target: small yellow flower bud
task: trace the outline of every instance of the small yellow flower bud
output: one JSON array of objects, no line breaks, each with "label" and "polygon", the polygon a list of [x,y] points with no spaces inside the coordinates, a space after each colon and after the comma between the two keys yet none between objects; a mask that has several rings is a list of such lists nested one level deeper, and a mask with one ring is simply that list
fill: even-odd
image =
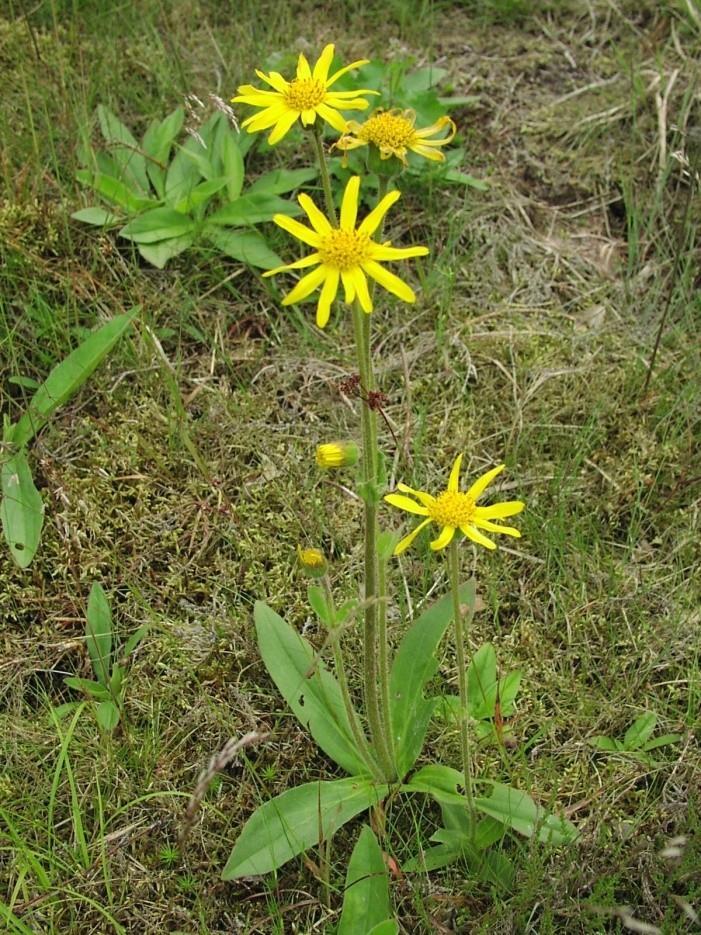
[{"label": "small yellow flower bud", "polygon": [[357,464],[359,454],[357,445],[351,441],[338,441],[318,445],[316,449],[316,462],[319,467],[326,469],[336,469]]},{"label": "small yellow flower bud", "polygon": [[300,565],[306,574],[314,578],[322,578],[327,572],[328,566],[326,558],[321,550],[314,548],[303,548],[298,545],[297,550],[298,560]]}]

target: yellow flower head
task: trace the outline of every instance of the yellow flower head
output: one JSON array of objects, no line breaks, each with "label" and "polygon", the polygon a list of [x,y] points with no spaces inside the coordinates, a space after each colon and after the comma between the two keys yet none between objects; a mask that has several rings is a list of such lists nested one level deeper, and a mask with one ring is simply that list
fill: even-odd
[{"label": "yellow flower head", "polygon": [[260,89],[250,85],[240,86],[231,102],[242,103],[263,109],[242,122],[242,127],[252,133],[273,128],[267,140],[272,145],[279,143],[297,120],[301,118],[303,125],[313,125],[317,115],[342,134],[346,126],[346,121],[338,111],[366,109],[370,104],[362,95],[375,94],[379,92],[365,89],[349,91],[333,91],[329,90],[336,81],[350,70],[366,64],[368,60],[358,60],[336,71],[329,77],[329,71],[334,55],[334,44],[329,44],[324,48],[312,71],[305,56],[300,54],[295,78],[289,81],[274,71],[267,75],[259,70],[255,70],[258,77],[273,89]]},{"label": "yellow flower head", "polygon": [[272,218],[279,226],[313,248],[314,252],[296,262],[264,272],[262,276],[271,276],[286,270],[299,269],[314,266],[314,270],[304,276],[283,300],[283,305],[295,304],[308,296],[321,285],[316,318],[317,325],[322,329],[329,321],[331,305],[337,294],[339,283],[343,283],[345,303],[349,304],[357,298],[366,314],[373,310],[366,274],[404,301],[412,304],[416,299],[413,290],[398,277],[381,266],[381,262],[426,255],[430,251],[424,246],[393,248],[388,242],[380,244],[371,239],[388,210],[401,197],[398,191],[389,192],[356,228],[360,177],[354,175],[347,184],[342,201],[339,226],[335,228],[309,197],[303,193],[298,196],[298,201],[311,222],[311,228],[285,215],[277,214]]},{"label": "yellow flower head", "polygon": [[501,464],[486,473],[476,480],[465,494],[459,491],[459,477],[462,455],[458,455],[450,473],[447,489],[436,497],[423,491],[417,491],[403,484],[398,484],[398,490],[415,498],[398,494],[388,494],[383,498],[389,503],[408,512],[427,517],[414,530],[397,544],[393,554],[398,555],[405,551],[424,527],[432,522],[442,527],[440,534],[429,544],[433,550],[439,550],[448,546],[458,528],[472,541],[489,549],[496,549],[496,544],[479,530],[519,537],[521,533],[515,528],[498,524],[492,521],[516,515],[524,509],[525,504],[520,501],[507,501],[488,506],[476,506],[477,501],[495,477],[504,469],[505,465]]},{"label": "yellow flower head", "polygon": [[314,548],[303,548],[297,545],[297,553],[299,564],[308,576],[319,578],[325,575],[328,567],[326,558],[321,550]]},{"label": "yellow flower head", "polygon": [[353,466],[357,463],[359,454],[357,445],[354,442],[346,441],[319,444],[316,448],[315,457],[317,465],[324,469],[336,469],[349,466]]},{"label": "yellow flower head", "polygon": [[[372,144],[378,148],[382,159],[387,159],[394,155],[406,164],[407,149],[433,161],[444,161],[445,157],[439,148],[451,143],[456,133],[456,126],[452,119],[446,116],[440,118],[431,126],[418,130],[414,127],[416,116],[412,110],[386,110],[378,109],[362,124],[352,120],[347,122],[345,134],[334,145],[338,148],[347,151],[365,145]],[[448,127],[448,134],[438,139],[429,139],[443,132]]]}]

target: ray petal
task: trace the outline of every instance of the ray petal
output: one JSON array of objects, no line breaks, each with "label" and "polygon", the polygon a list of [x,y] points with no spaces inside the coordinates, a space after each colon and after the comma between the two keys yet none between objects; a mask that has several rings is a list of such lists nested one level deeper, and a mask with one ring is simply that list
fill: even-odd
[{"label": "ray petal", "polygon": [[397,483],[397,489],[405,493],[409,493],[418,499],[423,504],[429,508],[435,501],[435,497],[426,492],[416,490],[402,483]]},{"label": "ray petal", "polygon": [[321,292],[317,308],[316,323],[319,328],[324,328],[328,322],[330,315],[331,306],[337,294],[339,282],[339,271],[335,269],[327,267],[327,274]]},{"label": "ray petal", "polygon": [[346,230],[354,230],[357,215],[358,203],[358,198],[360,187],[360,176],[353,176],[348,182],[345,189],[342,202],[340,214],[340,227]]},{"label": "ray petal", "polygon": [[393,190],[386,195],[371,212],[367,215],[358,228],[359,232],[367,235],[372,236],[380,225],[386,213],[400,197],[400,192],[397,190]]},{"label": "ray petal", "polygon": [[489,532],[505,534],[517,538],[521,538],[521,533],[517,528],[509,526],[505,526],[479,518],[475,516],[473,520],[474,526]]},{"label": "ray petal", "polygon": [[371,255],[372,259],[380,261],[392,261],[427,255],[430,249],[424,246],[419,246],[404,248],[397,248],[380,244],[376,244],[372,246]]},{"label": "ray petal", "polygon": [[495,550],[497,545],[481,533],[473,526],[469,525],[461,526],[461,530],[468,539],[491,550]]},{"label": "ray petal", "polygon": [[316,112],[330,125],[340,133],[345,132],[346,126],[346,122],[339,112],[323,102],[316,106]]},{"label": "ray petal", "polygon": [[429,543],[432,550],[437,551],[442,549],[449,545],[455,534],[457,528],[450,526],[444,526],[439,536],[434,540]]},{"label": "ray petal", "polygon": [[430,519],[426,519],[419,524],[416,528],[405,537],[399,541],[394,550],[394,555],[397,556],[401,554],[411,545],[423,528],[430,523]]},{"label": "ray petal", "polygon": [[496,476],[504,470],[506,464],[500,464],[483,475],[474,482],[467,492],[467,496],[471,498],[473,501],[477,501],[484,492],[489,484],[493,481]]},{"label": "ray petal", "polygon": [[363,66],[364,65],[369,63],[369,60],[357,60],[338,70],[329,78],[325,82],[327,88],[332,86],[341,76],[352,70]]},{"label": "ray petal", "polygon": [[273,221],[278,225],[297,238],[313,247],[318,248],[321,243],[321,239],[318,233],[312,230],[294,219],[282,214],[274,214]]},{"label": "ray petal", "polygon": [[362,309],[365,313],[371,313],[373,309],[373,302],[368,287],[368,283],[364,273],[361,268],[356,268],[350,271],[355,287],[356,295]]},{"label": "ray petal", "polygon": [[447,487],[448,492],[457,493],[459,488],[459,475],[463,457],[461,452],[456,458],[451,470]]},{"label": "ray petal", "polygon": [[301,53],[299,56],[298,61],[296,75],[297,79],[300,80],[310,79],[312,75],[310,67],[305,55]]},{"label": "ray petal", "polygon": [[305,192],[298,195],[298,201],[300,205],[305,212],[313,228],[321,235],[327,234],[332,228],[331,224],[314,202]]},{"label": "ray petal", "polygon": [[411,513],[424,516],[428,516],[428,511],[427,507],[417,503],[409,497],[399,494],[393,494],[384,495],[384,500],[394,506]]},{"label": "ray petal", "polygon": [[398,277],[384,268],[378,263],[372,260],[367,260],[361,264],[364,271],[378,282],[388,291],[408,303],[414,303],[416,297],[412,289]]},{"label": "ray petal", "polygon": [[334,55],[334,44],[328,44],[323,49],[313,69],[313,78],[326,85],[328,74]]},{"label": "ray petal", "polygon": [[287,133],[298,118],[297,112],[287,110],[280,118],[268,138],[268,142],[271,146],[277,144]]},{"label": "ray petal", "polygon": [[286,271],[305,268],[312,266],[321,262],[321,258],[319,254],[315,252],[299,260],[292,263],[280,266],[262,273],[263,278],[269,277],[280,273]]},{"label": "ray petal", "polygon": [[289,87],[289,84],[283,76],[277,72],[272,72],[268,75],[258,69],[256,72],[257,76],[271,86],[278,92],[284,95],[287,91]]},{"label": "ray petal", "polygon": [[483,507],[475,507],[475,514],[476,518],[486,520],[507,518],[521,513],[526,505],[521,501],[506,501]]},{"label": "ray petal", "polygon": [[281,303],[285,306],[295,304],[310,295],[326,277],[329,269],[322,264],[302,278],[288,294],[284,298]]}]

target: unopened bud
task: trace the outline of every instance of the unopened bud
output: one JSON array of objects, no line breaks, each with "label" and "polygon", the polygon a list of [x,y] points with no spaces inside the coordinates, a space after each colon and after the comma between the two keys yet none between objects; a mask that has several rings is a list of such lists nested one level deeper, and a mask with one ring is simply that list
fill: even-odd
[{"label": "unopened bud", "polygon": [[313,578],[322,578],[327,572],[328,564],[323,552],[315,548],[303,548],[298,545],[297,550],[298,562],[306,574]]},{"label": "unopened bud", "polygon": [[337,441],[318,445],[316,449],[316,462],[318,466],[324,469],[336,469],[351,466],[356,464],[358,460],[359,454],[357,445],[351,441]]}]

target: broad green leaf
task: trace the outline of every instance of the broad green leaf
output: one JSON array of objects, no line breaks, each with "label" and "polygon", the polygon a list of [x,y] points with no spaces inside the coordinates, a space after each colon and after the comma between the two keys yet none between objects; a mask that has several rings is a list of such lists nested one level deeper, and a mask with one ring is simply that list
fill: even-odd
[{"label": "broad green leaf", "polygon": [[14,560],[20,568],[26,568],[33,559],[39,544],[43,524],[44,506],[41,496],[35,487],[25,450],[20,450],[3,464],[1,472],[2,500],[0,511],[4,536]]},{"label": "broad green leaf", "polygon": [[401,87],[402,93],[407,96],[411,96],[417,93],[426,91],[438,84],[448,73],[447,69],[436,66],[428,66],[411,71],[402,77]]},{"label": "broad green leaf", "polygon": [[457,844],[440,844],[424,849],[419,855],[403,862],[402,866],[404,871],[408,873],[421,872],[430,872],[447,866],[464,858],[463,848]]},{"label": "broad green leaf", "polygon": [[343,825],[362,811],[376,804],[388,794],[388,787],[375,785],[370,779],[352,777],[333,781],[312,782],[290,789],[259,807],[247,821],[232,851],[222,874],[223,880],[232,880],[246,876],[263,874],[276,869],[295,856],[322,841],[328,840]]},{"label": "broad green leaf", "polygon": [[166,169],[170,156],[172,145],[182,127],[184,119],[184,110],[179,107],[162,121],[153,121],[145,133],[142,146],[146,154],[152,158],[146,160],[146,171],[159,197],[163,198],[165,194],[165,185]]},{"label": "broad green leaf", "polygon": [[515,670],[500,679],[499,686],[499,696],[502,716],[507,717],[511,716],[514,711],[515,699],[518,693],[523,673],[519,670]]},{"label": "broad green leaf", "polygon": [[629,751],[638,749],[649,740],[654,730],[658,716],[653,712],[645,712],[635,721],[625,734],[623,740],[624,749]]},{"label": "broad green leaf", "polygon": [[228,230],[221,228],[212,227],[205,230],[205,237],[223,253],[250,266],[265,269],[272,269],[284,263],[274,251],[270,249],[262,235],[254,230]]},{"label": "broad green leaf", "polygon": [[222,163],[222,173],[226,179],[227,196],[232,202],[238,198],[242,189],[244,177],[244,165],[243,156],[237,142],[236,136],[232,128],[227,128],[228,132],[221,132],[218,137],[217,151]]},{"label": "broad green leaf", "polygon": [[[428,725],[436,704],[436,700],[423,698],[423,689],[439,668],[436,652],[442,638],[452,619],[452,597],[447,595],[421,615],[406,632],[397,651],[391,670],[390,681],[390,696],[393,733],[399,773],[405,775],[416,760],[421,750]],[[460,600],[473,612],[475,597],[475,583],[473,578],[460,588]]]},{"label": "broad green leaf", "polygon": [[683,735],[679,734],[669,733],[647,742],[642,749],[645,751],[650,751],[666,745],[677,743],[683,739]]},{"label": "broad green leaf", "polygon": [[94,582],[89,597],[87,611],[86,642],[88,651],[96,678],[107,688],[110,683],[110,678],[112,643],[112,617],[109,603],[103,588],[98,582]]},{"label": "broad green leaf", "polygon": [[82,209],[72,213],[71,217],[86,223],[99,226],[112,225],[119,222],[120,218],[116,215],[111,213],[100,207],[95,206]]},{"label": "broad green leaf", "polygon": [[367,768],[357,752],[338,683],[325,667],[308,642],[262,601],[255,604],[254,616],[260,651],[268,672],[296,717],[310,732],[322,750],[351,775],[367,773]]},{"label": "broad green leaf", "polygon": [[441,803],[457,804],[464,807],[466,801],[464,796],[457,792],[457,786],[465,784],[462,773],[453,768],[437,764],[430,764],[419,769],[406,784],[402,785],[402,791],[409,792],[419,792],[431,795],[437,801]]},{"label": "broad green leaf", "polygon": [[8,440],[19,446],[26,445],[57,409],[67,401],[86,381],[128,329],[137,313],[136,309],[125,314],[117,316],[102,326],[87,338],[63,361],[56,365],[34,395],[27,410],[12,429]]},{"label": "broad green leaf", "polygon": [[173,205],[176,211],[185,214],[206,203],[219,191],[227,184],[227,179],[222,177],[206,181],[198,184],[186,195]]},{"label": "broad green leaf", "polygon": [[116,665],[113,665],[110,680],[110,693],[113,698],[119,698],[121,694],[125,670],[122,666]]},{"label": "broad green leaf", "polygon": [[77,180],[94,189],[105,198],[125,209],[131,215],[153,207],[156,202],[152,199],[136,194],[122,181],[110,175],[99,172],[93,172],[88,169],[81,169],[76,174]]},{"label": "broad green leaf", "polygon": [[150,624],[147,622],[140,625],[131,635],[122,648],[121,652],[123,657],[127,657],[133,653],[144,638],[150,628]]},{"label": "broad green leaf", "polygon": [[193,233],[195,225],[191,218],[170,207],[160,207],[144,213],[131,221],[118,232],[121,236],[139,243],[152,243]]},{"label": "broad green leaf", "polygon": [[112,157],[121,167],[124,179],[135,189],[145,195],[149,193],[149,184],[146,172],[146,162],[137,142],[126,126],[110,111],[100,104],[97,109],[98,117],[103,136],[108,143],[109,152]]},{"label": "broad green leaf", "polygon": [[208,220],[211,224],[233,226],[245,226],[271,220],[275,214],[283,214],[289,216],[295,216],[301,214],[301,209],[294,203],[279,197],[278,195],[261,192],[243,195],[234,201],[226,205],[210,216]]},{"label": "broad green leaf", "polygon": [[496,653],[493,646],[488,643],[480,647],[474,655],[468,667],[467,677],[468,710],[471,717],[478,719],[494,716],[497,678],[497,668]]},{"label": "broad green leaf", "polygon": [[248,188],[248,193],[284,194],[298,188],[318,175],[318,170],[313,166],[312,168],[288,169],[279,169],[266,173],[255,180]]},{"label": "broad green leaf", "polygon": [[101,728],[107,732],[111,732],[117,725],[120,719],[120,712],[118,707],[110,700],[100,702],[97,706],[95,711],[98,722]]},{"label": "broad green leaf", "polygon": [[618,740],[602,735],[598,735],[588,739],[588,743],[596,749],[605,752],[617,752],[625,750],[623,744]]},{"label": "broad green leaf", "polygon": [[205,150],[200,142],[193,137],[189,137],[179,149],[171,162],[166,174],[165,185],[165,197],[168,204],[173,204],[187,195],[203,178],[207,179],[215,176]]},{"label": "broad green leaf", "polygon": [[492,786],[490,796],[478,796],[474,798],[475,807],[504,825],[527,837],[537,836],[540,841],[553,844],[569,843],[577,837],[578,833],[574,825],[566,819],[556,817],[537,805],[529,795],[517,789],[498,783],[484,780]]},{"label": "broad green leaf", "polygon": [[72,676],[64,678],[64,684],[68,687],[87,694],[92,698],[98,700],[107,700],[110,696],[108,688],[96,681]]},{"label": "broad green leaf", "polygon": [[168,239],[149,244],[141,243],[138,244],[138,251],[148,262],[159,269],[163,269],[168,261],[191,247],[195,239],[194,235],[188,234],[183,236]]},{"label": "broad green leaf", "polygon": [[463,184],[465,186],[474,188],[480,191],[488,191],[490,186],[488,182],[477,178],[458,170],[450,169],[443,175],[446,181]]},{"label": "broad green leaf", "polygon": [[398,923],[393,919],[387,919],[372,928],[368,933],[368,935],[397,935],[398,931]]},{"label": "broad green leaf", "polygon": [[372,830],[368,825],[364,825],[352,853],[348,867],[344,889],[342,913],[336,935],[366,935],[391,915],[391,907],[389,893],[389,879],[381,848]]}]

